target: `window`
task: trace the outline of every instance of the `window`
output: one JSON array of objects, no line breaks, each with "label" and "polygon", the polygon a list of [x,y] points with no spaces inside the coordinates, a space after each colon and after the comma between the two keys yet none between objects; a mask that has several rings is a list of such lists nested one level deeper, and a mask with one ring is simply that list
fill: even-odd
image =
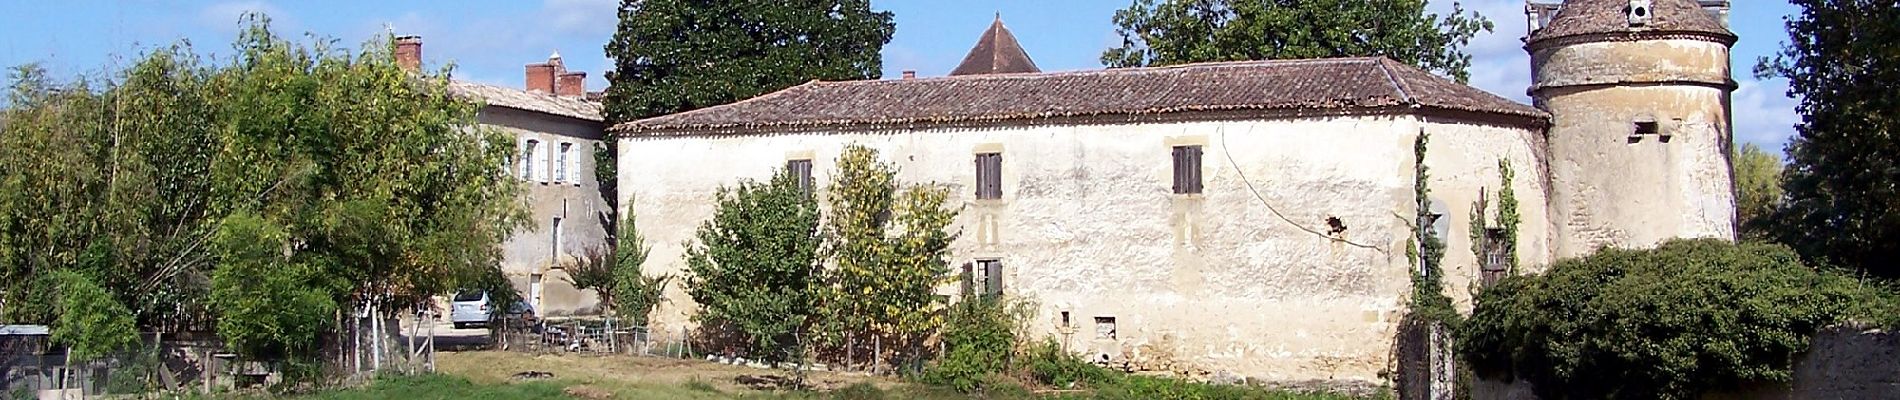
[{"label": "window", "polygon": [[976,194],[977,199],[1000,199],[1002,194],[1001,183],[1001,153],[981,153],[976,155],[976,173],[977,177]]},{"label": "window", "polygon": [[537,146],[535,153],[535,158],[533,163],[534,173],[534,178],[543,183],[549,182],[550,173],[549,168],[550,151],[547,146]]},{"label": "window", "polygon": [[552,234],[551,245],[553,260],[553,264],[554,268],[561,268],[560,257],[562,254],[562,226],[563,219],[560,217],[554,217],[552,221]]},{"label": "window", "polygon": [[1502,228],[1486,228],[1479,252],[1484,256],[1481,260],[1481,276],[1483,283],[1487,286],[1509,274],[1510,256],[1509,239]]},{"label": "window", "polygon": [[571,147],[571,143],[560,143],[555,166],[555,174],[554,181],[559,182],[570,182],[570,161],[569,154]]},{"label": "window", "polygon": [[972,264],[965,263],[962,276],[963,280],[962,284],[963,294],[966,298],[979,293],[974,290],[981,290],[980,295],[985,296],[997,296],[1003,294],[1002,267],[1000,260],[979,260]]},{"label": "window", "polygon": [[1177,194],[1199,194],[1203,192],[1202,173],[1202,146],[1196,145],[1189,146],[1174,146],[1172,151],[1173,169],[1172,177],[1173,181],[1173,192]]},{"label": "window", "polygon": [[797,182],[799,188],[802,193],[808,194],[812,193],[813,184],[812,169],[812,161],[808,159],[787,160],[786,168],[787,172],[793,175]]},{"label": "window", "polygon": [[535,176],[534,160],[539,142],[531,139],[524,142],[519,158],[520,164],[520,177],[524,180],[532,180]]},{"label": "window", "polygon": [[1117,338],[1117,325],[1116,318],[1111,316],[1096,316],[1094,320],[1096,327],[1096,338],[1104,340],[1113,340]]}]

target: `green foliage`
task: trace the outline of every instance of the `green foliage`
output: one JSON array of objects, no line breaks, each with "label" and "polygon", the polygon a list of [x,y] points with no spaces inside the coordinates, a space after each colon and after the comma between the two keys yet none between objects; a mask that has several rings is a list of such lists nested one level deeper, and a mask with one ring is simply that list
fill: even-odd
[{"label": "green foliage", "polygon": [[1075,354],[1065,351],[1054,339],[1047,339],[1027,349],[1024,355],[1024,363],[1030,377],[1039,383],[1065,389],[1078,386],[1097,387],[1117,383],[1120,376],[1115,372],[1087,362]]},{"label": "green foliage", "polygon": [[781,169],[768,184],[745,179],[733,188],[721,187],[716,194],[717,208],[712,218],[701,225],[696,232],[697,243],[686,243],[687,292],[701,308],[694,318],[709,326],[738,335],[740,343],[732,343],[749,358],[779,361],[803,352],[798,347],[805,329],[812,322],[821,275],[817,258],[819,213],[814,197],[799,188],[795,177]]},{"label": "green foliage", "polygon": [[953,279],[948,260],[950,244],[958,235],[950,230],[959,211],[946,206],[949,192],[941,187],[914,185],[899,192],[895,166],[879,160],[878,151],[856,144],[847,146],[837,160],[837,168],[827,192],[830,207],[825,226],[827,253],[835,266],[829,273],[824,295],[825,318],[830,332],[851,334],[856,339],[879,336],[904,344],[898,350],[914,352],[925,336],[942,325],[946,299],[935,290]]},{"label": "green foliage", "polygon": [[940,360],[923,371],[920,377],[922,382],[950,387],[962,392],[973,392],[984,389],[989,375],[1009,373],[1019,340],[1023,337],[1026,322],[1034,312],[1033,307],[1022,301],[1009,298],[984,297],[959,302],[950,308],[941,336],[945,349]]},{"label": "green foliage", "polygon": [[88,360],[117,353],[134,348],[139,342],[131,312],[123,305],[114,300],[109,292],[87,276],[69,270],[53,273],[59,282],[58,319],[51,332],[55,342],[68,347],[71,356],[76,360]]},{"label": "green foliage", "polygon": [[1803,11],[1786,19],[1791,42],[1773,59],[1763,59],[1756,74],[1788,77],[1791,96],[1801,101],[1795,110],[1804,116],[1787,148],[1789,164],[1783,178],[1786,201],[1774,218],[1774,237],[1813,260],[1854,267],[1880,277],[1900,278],[1900,218],[1900,156],[1900,118],[1900,96],[1894,96],[1890,82],[1900,81],[1900,41],[1886,39],[1900,37],[1900,3],[1881,1],[1792,0]]},{"label": "green foliage", "polygon": [[892,13],[871,11],[870,0],[815,0],[781,1],[764,0],[702,1],[676,0],[621,0],[618,29],[604,51],[616,67],[606,75],[610,83],[603,110],[609,122],[617,123],[734,102],[813,80],[858,80],[878,78],[882,67],[880,52],[895,30]]},{"label": "green foliage", "polygon": [[[86,273],[134,313],[138,325],[164,327],[216,318],[220,332],[252,358],[310,353],[315,333],[326,330],[338,305],[381,300],[393,308],[456,288],[489,284],[499,279],[499,243],[526,220],[518,182],[496,168],[513,149],[512,137],[475,124],[476,104],[449,94],[444,74],[411,74],[394,63],[392,38],[378,37],[354,53],[323,39],[300,45],[274,35],[266,18],[250,15],[230,58],[211,62],[182,45],[151,52],[107,80],[56,84],[36,67],[17,68],[0,134],[0,208],[0,274],[9,304],[47,297],[50,285],[22,284],[56,270],[71,268]],[[8,320],[40,323],[53,318],[42,309],[7,307]]]},{"label": "green foliage", "polygon": [[1124,44],[1105,51],[1100,60],[1110,67],[1158,66],[1199,62],[1339,57],[1348,56],[1382,56],[1466,81],[1472,57],[1463,50],[1478,32],[1491,32],[1494,24],[1475,12],[1468,13],[1455,1],[1452,13],[1442,16],[1428,11],[1424,0],[1334,0],[1284,1],[1248,0],[1136,0],[1128,8],[1116,12],[1113,21]]},{"label": "green foliage", "polygon": [[636,222],[631,214],[619,224],[620,233],[617,237],[616,253],[612,261],[614,266],[611,277],[613,304],[618,315],[631,319],[633,324],[645,326],[651,313],[663,299],[665,288],[672,279],[671,275],[650,276],[643,272],[643,266],[648,257],[650,249],[645,243],[645,238],[639,233]]},{"label": "green foliage", "polygon": [[1889,297],[1842,274],[1805,267],[1791,250],[1777,245],[1731,243],[1706,239],[1670,241],[1652,250],[1606,249],[1588,257],[1557,262],[1544,275],[1508,277],[1479,295],[1474,314],[1458,332],[1458,354],[1484,376],[1512,376],[1532,382],[1544,398],[1693,398],[1712,390],[1733,390],[1750,383],[1790,381],[1793,360],[1808,348],[1810,338],[1823,327],[1888,311]]},{"label": "green foliage", "polygon": [[338,307],[331,293],[325,290],[330,284],[319,278],[323,266],[293,263],[284,255],[290,247],[290,234],[283,226],[254,215],[238,214],[226,218],[211,243],[218,265],[212,277],[211,302],[220,313],[217,328],[227,347],[246,357],[257,359],[303,358],[317,355],[319,335],[329,329]]},{"label": "green foliage", "polygon": [[1444,293],[1443,274],[1441,264],[1446,246],[1443,241],[1431,233],[1429,228],[1430,208],[1429,169],[1424,162],[1428,147],[1429,135],[1421,131],[1415,140],[1415,230],[1413,238],[1408,239],[1408,258],[1416,270],[1412,274],[1412,287],[1410,311],[1411,316],[1427,321],[1456,326],[1462,318],[1453,307],[1451,299]]},{"label": "green foliage", "polygon": [[616,305],[613,288],[615,264],[612,249],[607,246],[591,246],[583,249],[575,261],[564,268],[565,276],[562,278],[577,290],[591,290],[595,292],[602,306],[611,309]]},{"label": "green foliage", "polygon": [[1522,218],[1519,212],[1513,184],[1514,172],[1508,160],[1501,159],[1498,163],[1500,178],[1500,186],[1497,193],[1499,207],[1495,222],[1487,222],[1486,201],[1476,202],[1470,222],[1470,228],[1468,232],[1472,250],[1481,264],[1486,258],[1485,248],[1487,231],[1494,225],[1503,233],[1503,252],[1508,263],[1508,274],[1517,274],[1519,263],[1516,251],[1519,227]]},{"label": "green foliage", "polygon": [[1773,224],[1770,218],[1781,203],[1783,192],[1779,184],[1783,168],[1780,159],[1752,143],[1742,145],[1733,160],[1735,181],[1737,196],[1736,200],[1737,214],[1740,229],[1739,236],[1746,240],[1766,240],[1770,235]]}]

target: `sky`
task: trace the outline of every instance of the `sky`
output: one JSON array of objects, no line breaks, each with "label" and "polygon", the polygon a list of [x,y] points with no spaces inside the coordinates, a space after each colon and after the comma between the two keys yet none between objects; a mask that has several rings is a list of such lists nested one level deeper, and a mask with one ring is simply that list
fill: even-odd
[{"label": "sky", "polygon": [[[602,50],[616,28],[618,0],[316,1],[221,0],[175,1],[145,0],[74,0],[52,1],[0,0],[0,67],[38,62],[56,77],[93,76],[120,68],[148,49],[185,40],[201,53],[228,58],[243,13],[256,10],[271,17],[278,32],[314,34],[353,48],[383,32],[423,36],[425,65],[438,66],[454,63],[456,78],[514,87],[523,85],[523,66],[558,52],[570,71],[587,71],[590,91],[605,88],[604,72],[612,66]],[[1133,0],[873,0],[873,8],[894,12],[898,30],[884,50],[884,75],[894,77],[913,69],[923,76],[941,76],[953,68],[998,14],[1044,71],[1100,69],[1100,52],[1120,43],[1110,19],[1116,10],[1127,7]],[[1751,74],[1757,59],[1774,53],[1787,38],[1782,18],[1799,10],[1782,0],[1736,0],[1729,25],[1741,37],[1732,54],[1739,88],[1734,97],[1735,140],[1780,150],[1799,120],[1783,79],[1758,80]],[[1493,20],[1497,30],[1479,35],[1467,50],[1474,56],[1471,85],[1528,104],[1529,62],[1521,41],[1526,29],[1522,0],[1463,0],[1465,6]],[[1431,0],[1433,9],[1450,9],[1449,0]]]}]

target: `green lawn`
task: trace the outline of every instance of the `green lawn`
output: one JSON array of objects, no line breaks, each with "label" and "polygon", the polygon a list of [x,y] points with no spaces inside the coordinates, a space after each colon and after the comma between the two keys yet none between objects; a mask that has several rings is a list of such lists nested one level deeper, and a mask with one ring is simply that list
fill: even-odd
[{"label": "green lawn", "polygon": [[944,389],[908,384],[885,389],[868,383],[862,383],[827,392],[791,391],[785,392],[723,391],[708,383],[695,381],[672,385],[601,382],[581,382],[561,380],[481,384],[459,376],[430,374],[415,376],[393,376],[381,378],[366,387],[295,396],[289,398],[312,400],[371,400],[392,399],[441,400],[458,399],[481,400],[548,399],[827,399],[852,400],[914,399],[1153,399],[1320,400],[1351,400],[1351,397],[1327,394],[1305,394],[1244,387],[1195,384],[1166,379],[1136,379],[1127,384],[1094,391],[1079,391],[1033,394],[1023,390],[1009,390],[975,395],[958,393]]}]

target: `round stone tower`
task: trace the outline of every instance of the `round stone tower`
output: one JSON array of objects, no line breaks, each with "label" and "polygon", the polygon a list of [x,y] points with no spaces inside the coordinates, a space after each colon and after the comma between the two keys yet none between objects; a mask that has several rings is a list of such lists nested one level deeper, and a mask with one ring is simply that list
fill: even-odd
[{"label": "round stone tower", "polygon": [[1731,163],[1731,93],[1737,86],[1731,78],[1730,49],[1737,37],[1724,26],[1728,1],[1666,0],[1570,0],[1562,4],[1528,4],[1532,32],[1525,41],[1532,60],[1532,85],[1528,91],[1536,106],[1553,114],[1545,145],[1551,192],[1549,196],[1555,257],[1585,256],[1601,246],[1650,247],[1672,238],[1735,238],[1736,223]]}]

